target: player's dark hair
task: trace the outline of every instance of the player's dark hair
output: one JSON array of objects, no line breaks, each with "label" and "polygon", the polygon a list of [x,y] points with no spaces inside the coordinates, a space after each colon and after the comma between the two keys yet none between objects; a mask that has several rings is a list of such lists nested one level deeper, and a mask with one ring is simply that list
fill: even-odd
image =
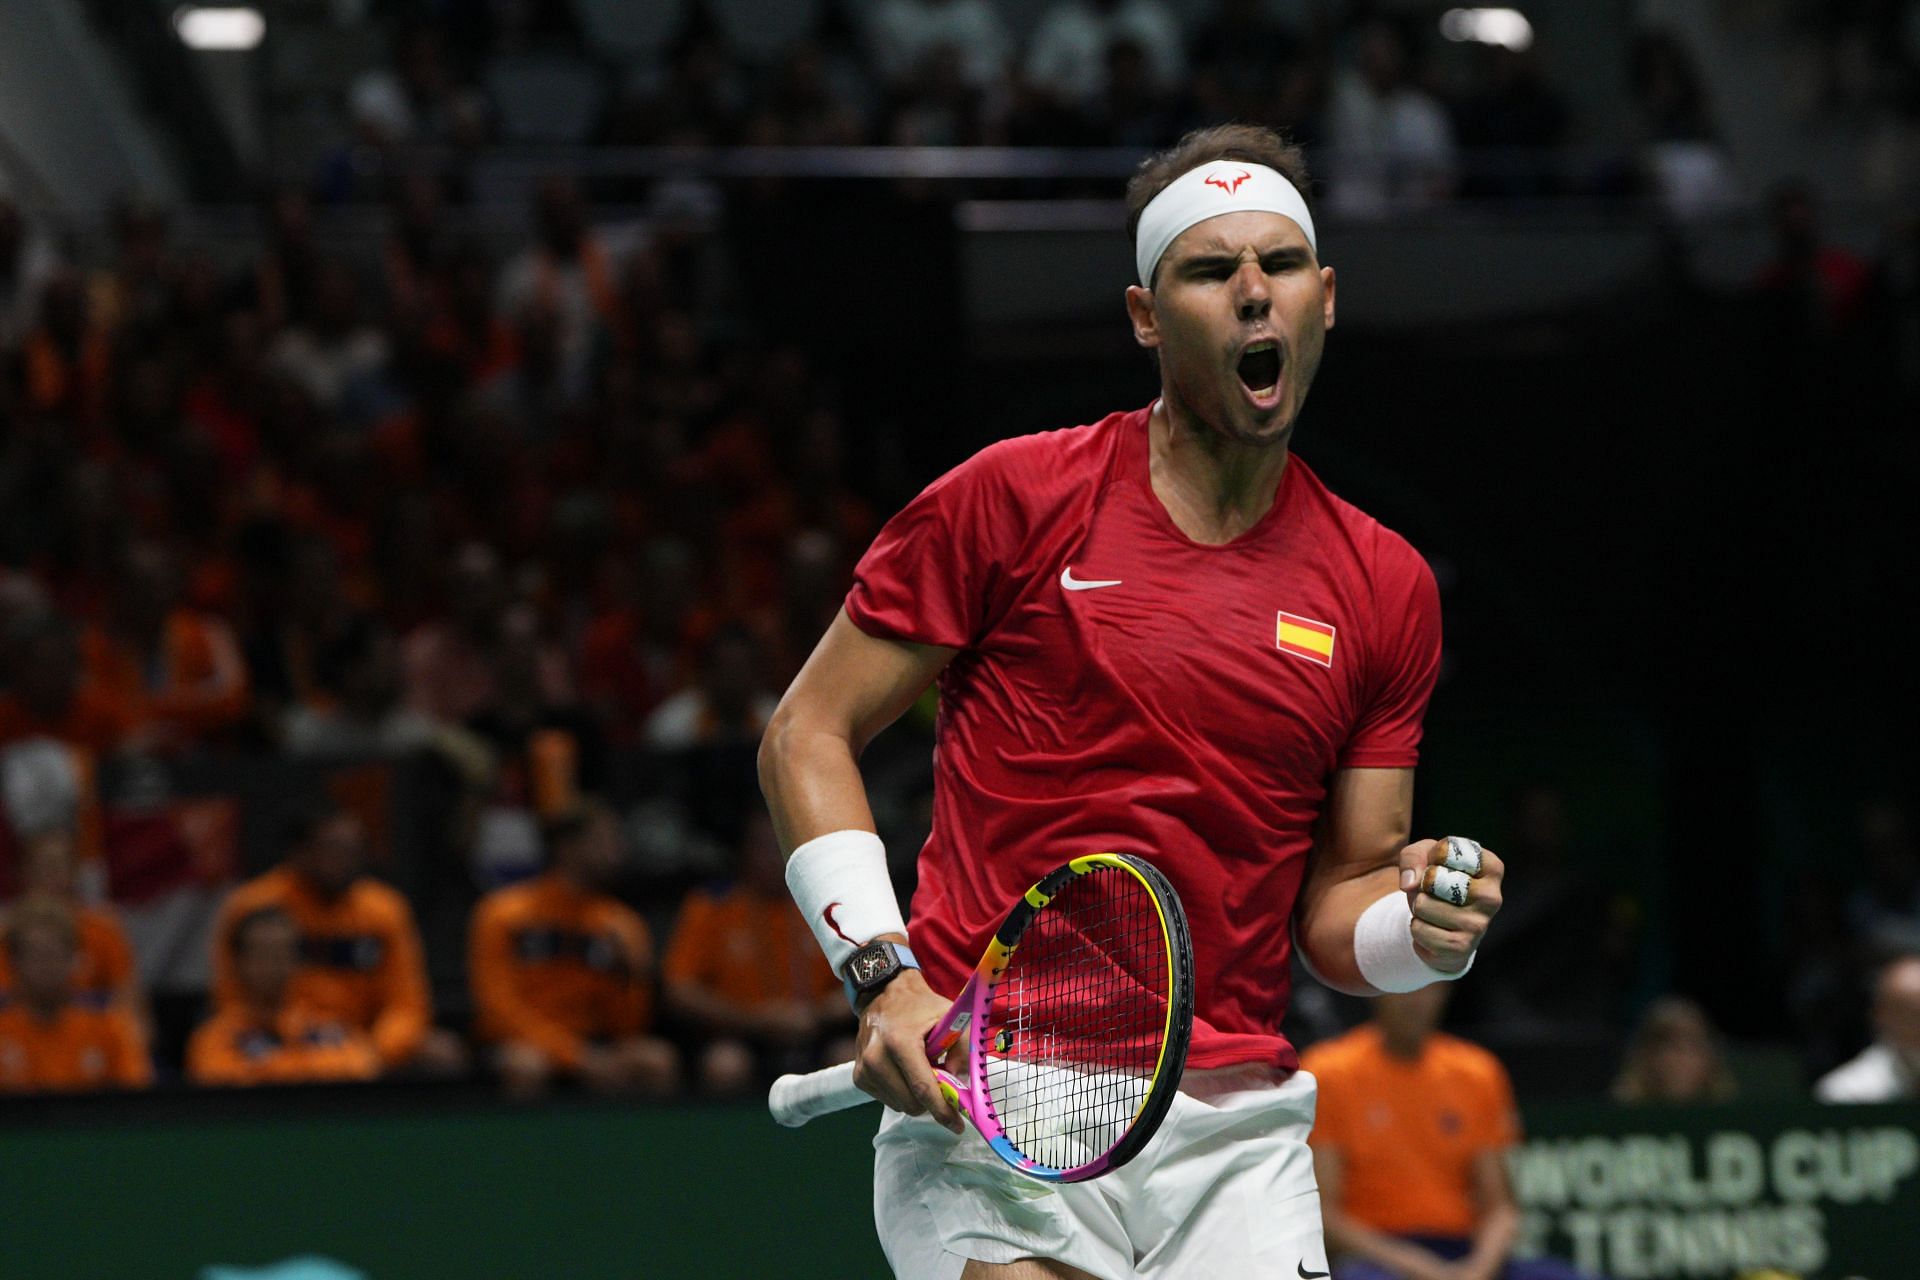
[{"label": "player's dark hair", "polygon": [[245,913],[230,927],[225,940],[231,954],[237,957],[242,950],[250,931],[268,922],[283,923],[297,930],[297,925],[289,913],[281,907],[269,905],[260,907]]},{"label": "player's dark hair", "polygon": [[1263,126],[1233,123],[1191,131],[1169,148],[1147,157],[1132,176],[1126,190],[1128,240],[1134,239],[1142,213],[1155,196],[1182,174],[1211,161],[1224,159],[1264,165],[1277,171],[1297,189],[1311,208],[1310,179],[1303,150],[1276,131]]}]

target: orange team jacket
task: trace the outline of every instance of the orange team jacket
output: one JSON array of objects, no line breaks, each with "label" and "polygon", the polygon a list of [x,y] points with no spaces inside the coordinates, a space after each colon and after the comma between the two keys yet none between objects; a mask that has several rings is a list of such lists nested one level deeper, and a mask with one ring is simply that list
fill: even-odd
[{"label": "orange team jacket", "polygon": [[[79,954],[73,984],[79,1002],[99,1007],[130,998],[134,987],[135,965],[131,947],[118,920],[111,912],[93,908],[80,908],[75,913]],[[10,951],[0,945],[0,997],[11,991],[14,981]]]},{"label": "orange team jacket", "polygon": [[1417,1060],[1408,1062],[1388,1054],[1376,1027],[1365,1025],[1303,1053],[1301,1066],[1318,1078],[1319,1094],[1311,1146],[1336,1151],[1342,1160],[1340,1203],[1360,1223],[1391,1234],[1470,1237],[1477,1222],[1473,1166],[1480,1153],[1504,1151],[1519,1140],[1519,1124],[1508,1074],[1491,1052],[1444,1033],[1430,1037]]},{"label": "orange team jacket", "polygon": [[471,925],[469,970],[480,1038],[492,1041],[523,1041],[537,1046],[562,1067],[576,1066],[587,1042],[636,1036],[650,1025],[652,948],[648,930],[638,915],[610,895],[582,891],[552,872],[490,893],[476,907]]},{"label": "orange team jacket", "polygon": [[722,894],[696,890],[686,897],[662,966],[665,982],[692,984],[748,1009],[786,1000],[813,1004],[841,990],[809,927],[790,898],[765,898],[737,889]]},{"label": "orange team jacket", "polygon": [[143,720],[161,720],[195,735],[225,727],[246,715],[249,698],[249,680],[239,645],[224,620],[179,608],[166,618],[157,671],[148,671],[140,655],[98,627],[89,627],[82,637],[83,664],[90,684],[109,693],[120,705],[140,708]]},{"label": "orange team jacket", "polygon": [[431,1000],[420,940],[410,907],[398,890],[368,876],[356,880],[337,900],[327,901],[295,870],[282,866],[238,887],[226,899],[214,932],[214,1004],[219,1012],[244,1006],[228,941],[232,926],[249,912],[272,905],[290,914],[301,934],[301,962],[291,985],[289,1001],[370,1035],[383,1064],[403,1064],[417,1051],[431,1025]]},{"label": "orange team jacket", "polygon": [[0,1092],[73,1091],[115,1088],[145,1088],[152,1084],[152,1067],[143,1038],[131,1012],[124,1008],[98,1009],[75,1002],[65,1006],[53,1020],[46,1020],[15,1001],[0,1002]]},{"label": "orange team jacket", "polygon": [[363,1033],[299,1005],[290,1004],[269,1020],[247,1009],[231,1007],[217,1013],[194,1032],[187,1049],[186,1066],[188,1077],[197,1084],[225,1086],[363,1080],[378,1076],[382,1064],[371,1040]]}]

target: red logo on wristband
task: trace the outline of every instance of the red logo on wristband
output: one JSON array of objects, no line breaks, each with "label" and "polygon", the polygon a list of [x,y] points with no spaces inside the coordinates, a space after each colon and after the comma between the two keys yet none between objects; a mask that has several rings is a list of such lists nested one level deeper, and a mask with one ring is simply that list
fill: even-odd
[{"label": "red logo on wristband", "polygon": [[838,925],[834,918],[834,910],[843,904],[836,900],[823,908],[822,914],[825,921],[834,933],[850,945],[857,946],[860,945],[845,934]]}]

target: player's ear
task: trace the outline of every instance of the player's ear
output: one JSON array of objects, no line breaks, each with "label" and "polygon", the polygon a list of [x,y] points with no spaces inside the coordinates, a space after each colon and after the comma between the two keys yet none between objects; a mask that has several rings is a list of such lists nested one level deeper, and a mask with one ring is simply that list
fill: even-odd
[{"label": "player's ear", "polygon": [[1320,270],[1323,287],[1323,308],[1324,330],[1331,330],[1335,324],[1335,306],[1336,284],[1334,267],[1324,265]]},{"label": "player's ear", "polygon": [[1136,285],[1127,287],[1125,296],[1126,304],[1137,344],[1145,348],[1156,348],[1161,344],[1152,290]]}]

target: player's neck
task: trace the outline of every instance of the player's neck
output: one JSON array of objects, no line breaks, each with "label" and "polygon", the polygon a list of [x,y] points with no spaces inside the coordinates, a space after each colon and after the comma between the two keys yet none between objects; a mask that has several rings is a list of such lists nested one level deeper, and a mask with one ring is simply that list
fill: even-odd
[{"label": "player's neck", "polygon": [[1149,467],[1153,491],[1179,530],[1194,541],[1215,546],[1229,542],[1256,526],[1272,507],[1289,456],[1287,436],[1269,444],[1244,444],[1227,440],[1163,398],[1155,407],[1149,422]]}]

